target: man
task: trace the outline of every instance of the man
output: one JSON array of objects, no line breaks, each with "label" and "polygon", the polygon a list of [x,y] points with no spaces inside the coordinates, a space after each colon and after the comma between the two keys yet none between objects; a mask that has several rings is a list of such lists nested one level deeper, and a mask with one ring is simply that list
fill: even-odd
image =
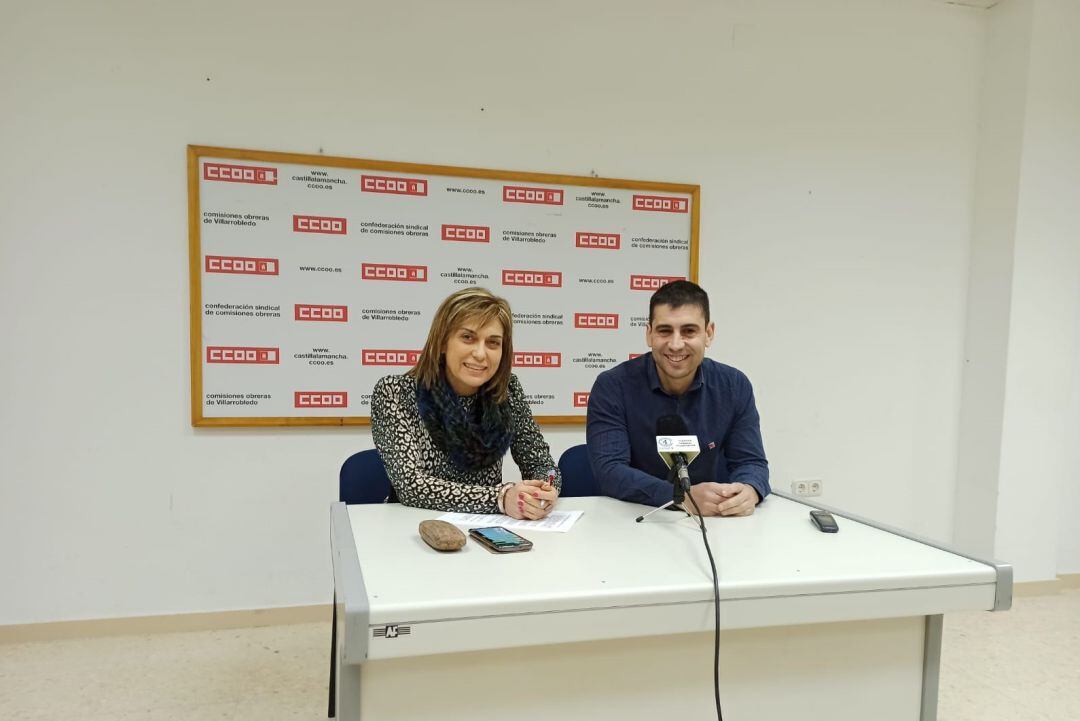
[{"label": "man", "polygon": [[[626,501],[657,506],[672,500],[673,486],[667,480],[668,469],[656,449],[656,420],[662,416],[676,414],[685,419],[690,434],[697,436],[702,453],[690,464],[691,495],[702,515],[743,516],[752,514],[757,504],[770,492],[768,467],[760,434],[759,419],[749,379],[738,370],[705,358],[705,351],[714,338],[715,326],[710,320],[708,295],[696,283],[676,280],[661,287],[651,296],[646,341],[652,352],[625,362],[598,375],[589,397],[586,438],[593,472],[603,493]],[[683,507],[692,512],[695,508],[688,497]]]}]

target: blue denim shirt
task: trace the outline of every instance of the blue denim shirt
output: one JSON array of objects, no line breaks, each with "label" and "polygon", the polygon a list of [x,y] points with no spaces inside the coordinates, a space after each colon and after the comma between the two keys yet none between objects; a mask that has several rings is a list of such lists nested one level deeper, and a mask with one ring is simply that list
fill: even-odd
[{"label": "blue denim shirt", "polygon": [[653,357],[648,353],[608,370],[598,376],[589,395],[586,437],[593,472],[604,494],[631,502],[658,506],[672,500],[673,488],[667,480],[667,467],[656,450],[655,432],[657,419],[665,415],[678,414],[686,421],[689,433],[698,437],[701,453],[689,466],[691,482],[741,482],[753,486],[762,500],[770,493],[769,473],[760,432],[759,417],[749,379],[737,369],[705,358],[688,390],[681,396],[670,395],[662,388]]}]

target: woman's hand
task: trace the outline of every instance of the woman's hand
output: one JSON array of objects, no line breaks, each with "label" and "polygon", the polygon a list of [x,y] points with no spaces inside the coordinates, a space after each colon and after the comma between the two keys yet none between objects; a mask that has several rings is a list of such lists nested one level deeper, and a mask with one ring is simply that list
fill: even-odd
[{"label": "woman's hand", "polygon": [[536,520],[546,517],[552,510],[558,498],[558,489],[546,480],[525,479],[516,484],[507,490],[504,500],[504,507],[506,514],[516,519]]}]

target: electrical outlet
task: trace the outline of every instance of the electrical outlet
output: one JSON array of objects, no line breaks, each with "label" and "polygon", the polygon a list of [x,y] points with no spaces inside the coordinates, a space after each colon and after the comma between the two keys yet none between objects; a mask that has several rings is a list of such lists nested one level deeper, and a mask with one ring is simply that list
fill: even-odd
[{"label": "electrical outlet", "polygon": [[821,496],[823,489],[823,483],[821,479],[803,479],[794,481],[791,484],[792,493],[797,496],[808,497]]}]

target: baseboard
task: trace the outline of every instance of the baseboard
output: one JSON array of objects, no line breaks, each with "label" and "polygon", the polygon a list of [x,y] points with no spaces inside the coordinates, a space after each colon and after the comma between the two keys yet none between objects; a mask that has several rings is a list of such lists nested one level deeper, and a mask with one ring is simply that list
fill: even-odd
[{"label": "baseboard", "polygon": [[0,625],[0,644],[33,642],[126,635],[137,635],[285,625],[321,622],[330,624],[332,612],[331,604],[232,611],[83,620],[11,625]]},{"label": "baseboard", "polygon": [[1052,595],[1068,589],[1080,588],[1080,574],[1063,574],[1052,580],[1014,583],[1013,596],[1022,597]]},{"label": "baseboard", "polygon": [[1080,573],[1075,573],[1071,574],[1059,575],[1058,579],[1062,584],[1062,589],[1071,589],[1080,588]]}]

